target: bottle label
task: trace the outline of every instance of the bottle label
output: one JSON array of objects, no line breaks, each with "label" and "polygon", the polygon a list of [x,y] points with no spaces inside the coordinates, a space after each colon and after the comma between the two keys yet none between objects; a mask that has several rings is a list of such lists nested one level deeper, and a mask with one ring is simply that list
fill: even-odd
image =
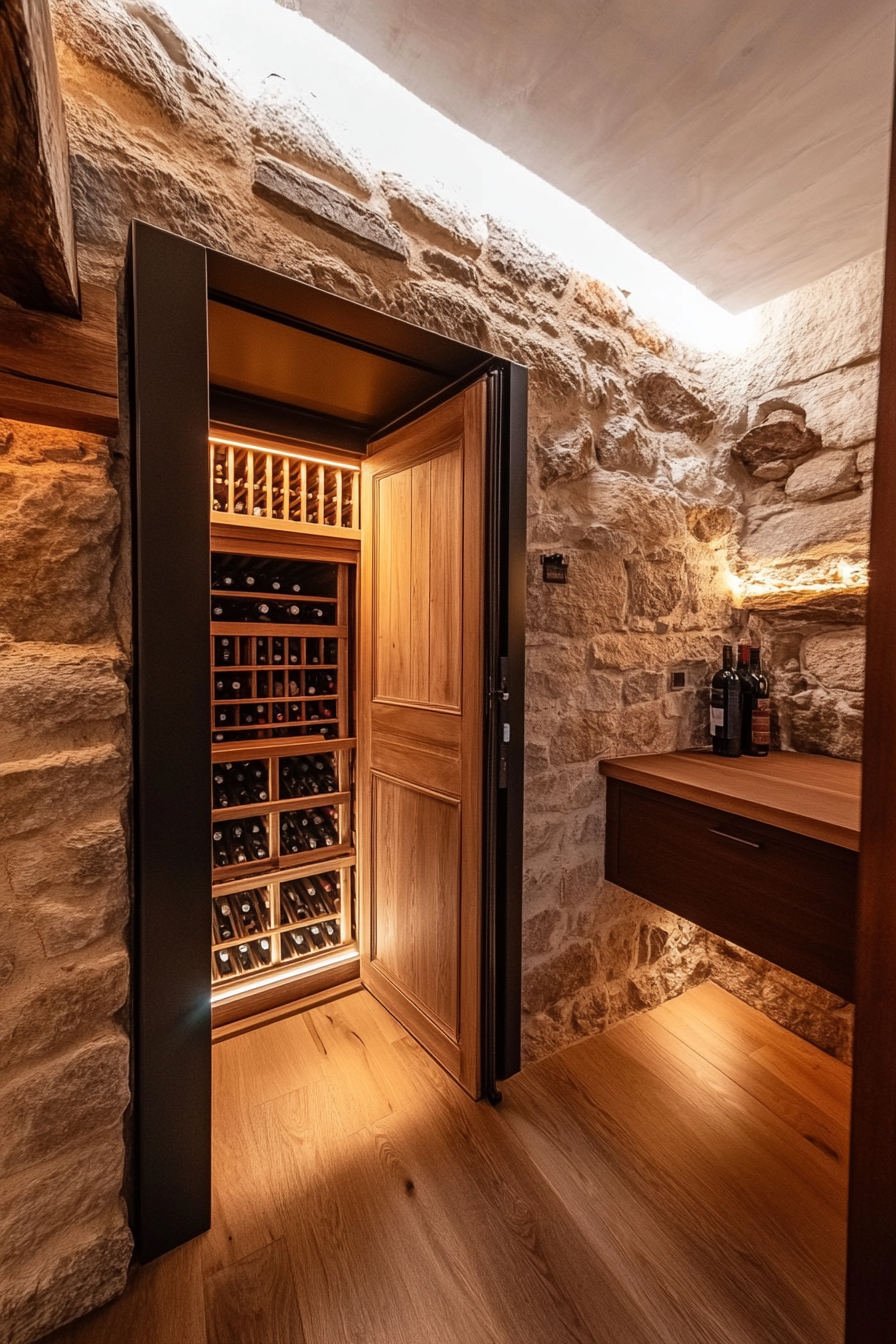
[{"label": "bottle label", "polygon": [[752,741],[754,745],[769,745],[771,740],[770,727],[770,700],[766,698],[761,698],[754,701],[752,710],[751,729]]},{"label": "bottle label", "polygon": [[725,699],[724,690],[714,688],[711,692],[710,713],[710,726],[711,734],[715,736],[723,735],[725,715]]}]

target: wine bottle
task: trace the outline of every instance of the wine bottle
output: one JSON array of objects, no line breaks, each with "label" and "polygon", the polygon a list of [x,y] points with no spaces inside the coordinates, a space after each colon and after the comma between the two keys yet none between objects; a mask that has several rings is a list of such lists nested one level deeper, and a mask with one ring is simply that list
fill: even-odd
[{"label": "wine bottle", "polygon": [[314,949],[319,950],[323,949],[326,945],[326,941],[319,925],[313,925],[308,927],[307,932],[308,938]]},{"label": "wine bottle", "polygon": [[309,954],[313,949],[309,942],[305,930],[294,930],[285,935],[284,940],[291,955],[297,955],[301,956]]},{"label": "wine bottle", "polygon": [[262,929],[262,924],[251,893],[243,892],[238,897],[234,898],[238,906],[240,920],[245,934],[259,933]]},{"label": "wine bottle", "polygon": [[234,661],[234,652],[231,638],[226,636],[216,636],[214,642],[215,654],[215,665],[220,667],[232,665]]},{"label": "wine bottle", "polygon": [[318,874],[312,880],[315,884],[325,905],[326,912],[331,914],[338,913],[340,909],[340,897],[338,887],[338,875],[335,871],[328,874]]},{"label": "wine bottle", "polygon": [[751,754],[753,710],[756,690],[750,669],[750,644],[739,643],[737,653],[737,673],[740,681],[741,693],[741,714],[740,737],[742,754]]},{"label": "wine bottle", "polygon": [[223,976],[227,976],[235,973],[235,968],[233,963],[227,950],[220,950],[215,952],[215,960],[219,975]]},{"label": "wine bottle", "polygon": [[244,863],[250,861],[245,845],[244,832],[242,824],[237,822],[232,822],[229,827],[228,842],[232,863]]},{"label": "wine bottle", "polygon": [[258,666],[264,666],[268,664],[268,639],[261,637],[255,639],[255,661]]},{"label": "wine bottle", "polygon": [[236,951],[236,958],[242,971],[248,971],[253,969],[254,963],[253,957],[248,944],[243,943],[238,945]]},{"label": "wine bottle", "polygon": [[275,637],[272,641],[272,662],[276,665],[284,662],[284,639]]},{"label": "wine bottle", "polygon": [[714,674],[711,684],[710,703],[710,727],[713,753],[729,757],[741,756],[741,681],[734,667],[733,650],[731,645],[724,645],[723,650],[723,667]]},{"label": "wine bottle", "polygon": [[280,829],[281,849],[292,854],[300,852],[303,846],[291,816],[287,814],[281,814],[280,821]]},{"label": "wine bottle", "polygon": [[331,946],[335,946],[341,941],[338,926],[332,921],[325,921],[321,926],[325,939]]},{"label": "wine bottle", "polygon": [[217,932],[216,942],[224,942],[234,938],[235,934],[232,919],[232,913],[230,905],[226,898],[219,898],[213,901],[213,907]]},{"label": "wine bottle", "polygon": [[757,645],[750,649],[749,667],[752,690],[750,734],[749,744],[742,747],[747,754],[755,756],[768,756],[771,736],[769,685],[768,679],[761,666],[761,650]]},{"label": "wine bottle", "polygon": [[255,946],[256,957],[262,965],[269,965],[271,961],[271,947],[269,939],[265,938],[258,941]]}]

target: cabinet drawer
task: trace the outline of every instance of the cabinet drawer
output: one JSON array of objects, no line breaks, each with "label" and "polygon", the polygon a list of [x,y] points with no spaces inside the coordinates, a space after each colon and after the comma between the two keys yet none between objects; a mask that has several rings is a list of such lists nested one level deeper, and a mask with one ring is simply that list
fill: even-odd
[{"label": "cabinet drawer", "polygon": [[853,851],[610,778],[608,782],[607,877],[615,883],[852,1002],[858,857]]}]

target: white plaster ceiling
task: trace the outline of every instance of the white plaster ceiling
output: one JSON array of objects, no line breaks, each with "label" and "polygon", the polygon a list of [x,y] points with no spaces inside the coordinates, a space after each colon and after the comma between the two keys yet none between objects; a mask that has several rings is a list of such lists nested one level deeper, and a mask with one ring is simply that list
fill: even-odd
[{"label": "white plaster ceiling", "polygon": [[731,311],[739,311],[823,276],[883,245],[889,137],[893,96],[894,0],[438,0],[279,0],[341,39],[432,106],[560,188]]}]

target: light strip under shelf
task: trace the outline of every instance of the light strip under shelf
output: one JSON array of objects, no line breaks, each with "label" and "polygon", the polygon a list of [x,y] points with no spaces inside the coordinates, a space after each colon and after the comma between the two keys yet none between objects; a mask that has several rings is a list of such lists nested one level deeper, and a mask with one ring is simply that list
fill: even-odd
[{"label": "light strip under shelf", "polygon": [[285,968],[278,972],[262,977],[250,979],[238,985],[229,986],[224,990],[212,989],[212,1003],[216,1004],[293,979],[297,979],[315,972],[359,958],[357,946],[335,950],[332,955],[315,960],[308,964]]}]

